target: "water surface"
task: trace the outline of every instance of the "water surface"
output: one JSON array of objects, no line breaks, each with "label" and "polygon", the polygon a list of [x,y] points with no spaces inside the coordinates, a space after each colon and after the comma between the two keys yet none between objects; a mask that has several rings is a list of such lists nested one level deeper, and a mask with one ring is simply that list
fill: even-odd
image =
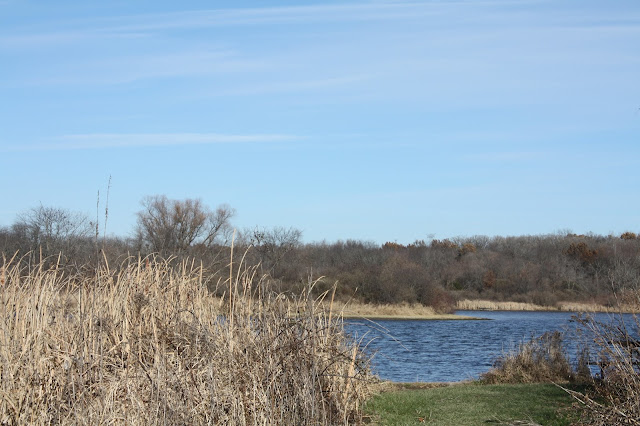
[{"label": "water surface", "polygon": [[572,313],[560,312],[466,311],[459,311],[458,314],[491,319],[483,321],[467,320],[463,321],[449,320],[380,320],[372,321],[351,319],[346,321],[347,331],[367,345],[366,352],[373,354],[373,365],[374,371],[381,379],[399,382],[445,382],[475,379],[491,368],[496,357],[517,347],[519,343],[549,331],[575,331],[575,324],[571,322]]}]

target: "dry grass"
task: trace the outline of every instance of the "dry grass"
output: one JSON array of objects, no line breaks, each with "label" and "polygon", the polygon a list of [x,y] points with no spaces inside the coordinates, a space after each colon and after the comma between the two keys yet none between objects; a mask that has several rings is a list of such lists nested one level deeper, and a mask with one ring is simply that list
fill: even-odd
[{"label": "dry grass", "polygon": [[506,311],[552,311],[575,312],[638,312],[638,306],[631,303],[627,303],[613,307],[610,307],[594,303],[560,302],[553,306],[543,306],[529,303],[513,302],[502,302],[483,300],[471,300],[465,299],[457,302],[457,310],[488,310],[497,311],[501,310]]},{"label": "dry grass", "polygon": [[513,302],[501,302],[482,300],[471,300],[465,299],[457,302],[457,310],[494,310],[517,311],[533,311],[548,310],[549,308],[527,303]]},{"label": "dry grass", "polygon": [[640,306],[630,303],[621,303],[615,306],[608,306],[597,304],[589,304],[569,302],[559,302],[559,310],[569,312],[598,313],[596,312],[614,313],[618,313],[622,312],[627,313],[640,313]]},{"label": "dry grass", "polygon": [[345,304],[340,304],[342,315],[347,318],[391,319],[421,319],[428,320],[451,319],[471,319],[471,317],[449,314],[441,314],[436,312],[432,307],[419,304],[411,304],[407,303],[395,304],[374,304],[350,302]]},{"label": "dry grass", "polygon": [[[632,321],[625,322],[621,316],[618,321],[604,323],[596,320],[592,317],[586,316],[578,319],[579,323],[594,336],[594,341],[599,349],[598,358],[600,373],[596,382],[593,395],[571,392],[579,403],[582,414],[581,424],[606,425],[640,425],[640,318],[635,315]],[[640,293],[638,293],[637,306],[640,306]]]},{"label": "dry grass", "polygon": [[481,381],[489,384],[506,383],[560,383],[573,382],[579,377],[584,378],[590,376],[584,358],[576,370],[572,367],[563,345],[563,334],[557,331],[552,333],[546,333],[542,336],[521,344],[516,350],[505,354],[497,359],[492,369],[481,376]]},{"label": "dry grass", "polygon": [[0,268],[0,332],[0,424],[59,424],[186,425],[209,424],[265,425],[274,424],[344,424],[360,422],[362,403],[369,394],[371,378],[367,362],[355,344],[346,339],[341,322],[332,317],[332,311],[320,309],[320,302],[307,297],[291,300],[264,292],[266,283],[255,276],[255,269],[231,270],[230,280],[221,284],[228,289],[223,303],[213,297],[202,283],[205,272],[192,264],[169,265],[166,261],[128,260],[113,271],[105,264],[92,278],[68,276],[56,268],[46,269],[39,265],[21,269],[17,262],[5,261]]}]

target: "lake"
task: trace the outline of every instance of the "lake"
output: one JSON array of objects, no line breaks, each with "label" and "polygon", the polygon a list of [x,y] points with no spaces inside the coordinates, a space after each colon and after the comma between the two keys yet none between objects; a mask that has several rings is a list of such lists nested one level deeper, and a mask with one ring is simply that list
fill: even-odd
[{"label": "lake", "polygon": [[[374,354],[372,363],[374,371],[381,379],[399,382],[446,382],[476,379],[491,368],[496,357],[517,347],[519,343],[541,335],[549,331],[575,331],[575,324],[570,321],[574,314],[565,312],[466,311],[458,311],[457,314],[489,319],[490,320],[377,320],[373,321],[352,319],[344,321],[347,332],[357,339],[362,339],[362,344],[370,354]],[[574,356],[575,350],[569,349],[569,355]],[[600,314],[603,318],[607,318],[607,314]]]}]

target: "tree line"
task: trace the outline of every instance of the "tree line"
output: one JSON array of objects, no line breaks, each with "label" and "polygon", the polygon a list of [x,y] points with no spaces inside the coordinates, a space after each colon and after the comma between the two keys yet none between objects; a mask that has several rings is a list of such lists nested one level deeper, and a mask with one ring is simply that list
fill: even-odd
[{"label": "tree line", "polygon": [[[458,299],[465,298],[522,302],[551,306],[560,301],[593,302],[610,306],[627,292],[640,287],[640,237],[631,231],[618,235],[578,235],[566,232],[545,235],[501,237],[476,236],[447,239],[419,240],[407,245],[389,242],[382,245],[356,240],[303,243],[301,230],[286,227],[233,229],[232,221],[236,210],[226,205],[211,208],[198,199],[173,200],[161,195],[143,198],[132,237],[101,236],[98,224],[82,214],[59,208],[40,206],[21,213],[12,225],[0,228],[0,248],[5,258],[13,258],[23,262],[42,262],[77,273],[90,273],[92,266],[105,260],[115,267],[126,257],[154,255],[165,259],[198,261],[220,279],[228,275],[232,244],[245,265],[259,265],[260,275],[269,275],[273,291],[298,293],[309,288],[313,281],[313,292],[320,293],[329,289],[337,282],[338,297],[373,303],[420,303],[444,311],[450,310]],[[241,267],[237,256],[234,267]]]}]

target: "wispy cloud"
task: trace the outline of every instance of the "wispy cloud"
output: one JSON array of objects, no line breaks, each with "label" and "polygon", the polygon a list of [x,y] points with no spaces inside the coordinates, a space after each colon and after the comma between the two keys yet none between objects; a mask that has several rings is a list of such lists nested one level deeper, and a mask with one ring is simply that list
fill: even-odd
[{"label": "wispy cloud", "polygon": [[546,157],[545,153],[528,151],[526,152],[491,152],[470,154],[463,157],[465,160],[474,162],[491,163],[510,163],[535,160],[542,159]]},{"label": "wispy cloud", "polygon": [[112,21],[109,27],[111,31],[152,31],[191,28],[220,27],[248,25],[278,24],[289,23],[301,24],[310,22],[384,20],[415,18],[439,13],[437,8],[421,3],[402,3],[362,3],[323,5],[313,5],[281,7],[240,8],[173,12],[169,13],[137,15],[118,18]]},{"label": "wispy cloud", "polygon": [[[311,23],[415,20],[430,16],[438,16],[450,13],[452,9],[459,10],[504,4],[504,1],[477,1],[461,0],[441,2],[372,2],[337,4],[328,4],[276,7],[238,8],[226,8],[157,13],[151,13],[88,19],[83,21],[55,22],[50,23],[52,30],[35,34],[30,27],[27,32],[16,28],[4,35],[0,32],[0,48],[20,48],[85,41],[99,38],[132,37],[143,37],[162,32],[180,30],[192,30],[222,27],[292,24],[303,25]],[[522,0],[516,3],[535,3],[538,0]],[[67,30],[60,31],[61,26]]]},{"label": "wispy cloud", "polygon": [[30,26],[24,29],[14,28],[9,31],[0,31],[0,49],[14,49],[38,48],[79,43],[95,43],[98,39],[137,38],[148,37],[160,33],[181,30],[195,30],[209,28],[281,24],[290,23],[300,25],[308,22],[383,20],[415,18],[433,13],[433,8],[411,3],[385,4],[365,4],[317,5],[281,7],[243,8],[196,10],[162,13],[152,13],[102,18],[92,18],[81,21],[52,21],[48,28],[35,33]]},{"label": "wispy cloud", "polygon": [[111,20],[110,30],[133,31],[152,31],[176,29],[250,25],[284,24],[289,23],[298,24],[355,21],[368,21],[415,20],[430,16],[438,16],[454,11],[460,11],[462,15],[473,9],[504,6],[523,6],[544,3],[545,0],[448,0],[433,2],[407,1],[367,1],[336,4],[319,4],[288,6],[275,6],[244,8],[222,8],[126,16]]},{"label": "wispy cloud", "polygon": [[81,150],[115,148],[152,147],[193,145],[226,144],[261,143],[284,142],[299,140],[298,136],[286,134],[230,134],[208,133],[102,133],[98,134],[80,134],[66,135],[53,139],[49,142],[29,145],[17,145],[2,147],[0,151],[7,152],[59,151],[70,150]]},{"label": "wispy cloud", "polygon": [[[226,8],[138,14],[66,21],[54,20],[35,33],[32,26],[0,29],[0,48],[11,49],[47,46],[80,42],[89,43],[98,38],[137,38],[150,36],[165,32],[243,26],[276,25],[304,25],[317,23],[381,21],[414,21],[432,17],[438,22],[469,24],[476,22],[491,22],[505,18],[495,10],[501,6],[514,7],[546,3],[541,0],[496,0],[490,1],[451,0],[432,2],[381,1],[288,6],[241,8]],[[615,25],[615,30],[620,30],[620,25],[626,22],[632,30],[638,15],[632,17],[612,11],[609,15],[595,21],[592,15],[576,16],[544,17],[548,26],[582,26],[587,27]],[[510,12],[509,18],[521,16],[516,12]],[[11,4],[6,0],[0,0],[0,5]]]},{"label": "wispy cloud", "polygon": [[110,31],[78,30],[65,31],[53,30],[51,32],[33,33],[4,35],[0,35],[0,49],[23,49],[36,47],[40,48],[81,42],[88,44],[100,39],[131,39],[148,37],[149,34],[138,32]]},{"label": "wispy cloud", "polygon": [[262,70],[268,68],[268,64],[263,61],[239,58],[234,53],[226,51],[186,51],[182,52],[173,52],[115,57],[91,61],[68,64],[57,69],[50,69],[48,77],[41,76],[27,82],[35,85],[42,84],[123,84],[145,79],[156,78],[166,78],[216,74],[221,73],[233,73]]},{"label": "wispy cloud", "polygon": [[245,85],[229,89],[223,89],[209,93],[199,93],[209,98],[209,96],[243,96],[262,95],[276,93],[287,93],[292,92],[297,93],[311,91],[323,91],[332,88],[349,86],[366,81],[371,79],[372,75],[362,74],[356,75],[337,77],[330,77],[319,79],[291,81],[280,81],[268,83],[249,85]]},{"label": "wispy cloud", "polygon": [[[593,51],[605,34],[627,35],[638,27],[602,27],[597,33],[593,32],[589,16],[529,19],[540,12],[535,10],[518,10],[514,5],[545,2],[539,0],[499,1],[378,2],[310,5],[283,7],[237,8],[143,14],[51,23],[40,33],[18,28],[0,29],[0,49],[12,47],[19,52],[29,46],[50,48],[56,45],[82,43],[78,51],[71,49],[50,60],[46,54],[30,56],[37,65],[22,66],[21,61],[3,77],[0,86],[93,85],[124,84],[146,79],[213,76],[203,94],[218,95],[255,95],[285,92],[305,92],[330,87],[347,87],[362,82],[362,74],[370,84],[378,84],[374,93],[384,93],[388,85],[392,97],[401,92],[413,95],[419,89],[423,98],[436,96],[444,91],[448,99],[460,98],[470,90],[478,95],[469,96],[487,103],[484,89],[497,79],[506,92],[533,87],[528,75],[540,79],[556,76],[547,64],[549,60],[570,66],[580,61],[628,62],[628,58],[607,50],[595,55]],[[201,31],[219,27],[278,25],[291,26],[297,36],[287,40],[272,39],[271,27],[260,28],[268,42],[261,44],[255,34],[247,39],[223,32],[212,32],[203,38]],[[339,22],[394,21],[401,26],[371,25],[351,32],[347,39],[329,29],[320,38],[307,24]],[[402,31],[405,22],[426,23],[406,33]],[[220,72],[233,77],[234,85],[216,79]],[[541,48],[552,43],[564,48],[556,50]],[[462,81],[450,88],[441,81]],[[509,11],[499,10],[498,5],[509,5]],[[260,78],[244,78],[246,71]],[[536,26],[554,27],[542,32]],[[591,37],[594,43],[585,43],[585,37]],[[474,69],[473,78],[467,76],[470,69]],[[181,37],[173,37],[175,30]]]}]

